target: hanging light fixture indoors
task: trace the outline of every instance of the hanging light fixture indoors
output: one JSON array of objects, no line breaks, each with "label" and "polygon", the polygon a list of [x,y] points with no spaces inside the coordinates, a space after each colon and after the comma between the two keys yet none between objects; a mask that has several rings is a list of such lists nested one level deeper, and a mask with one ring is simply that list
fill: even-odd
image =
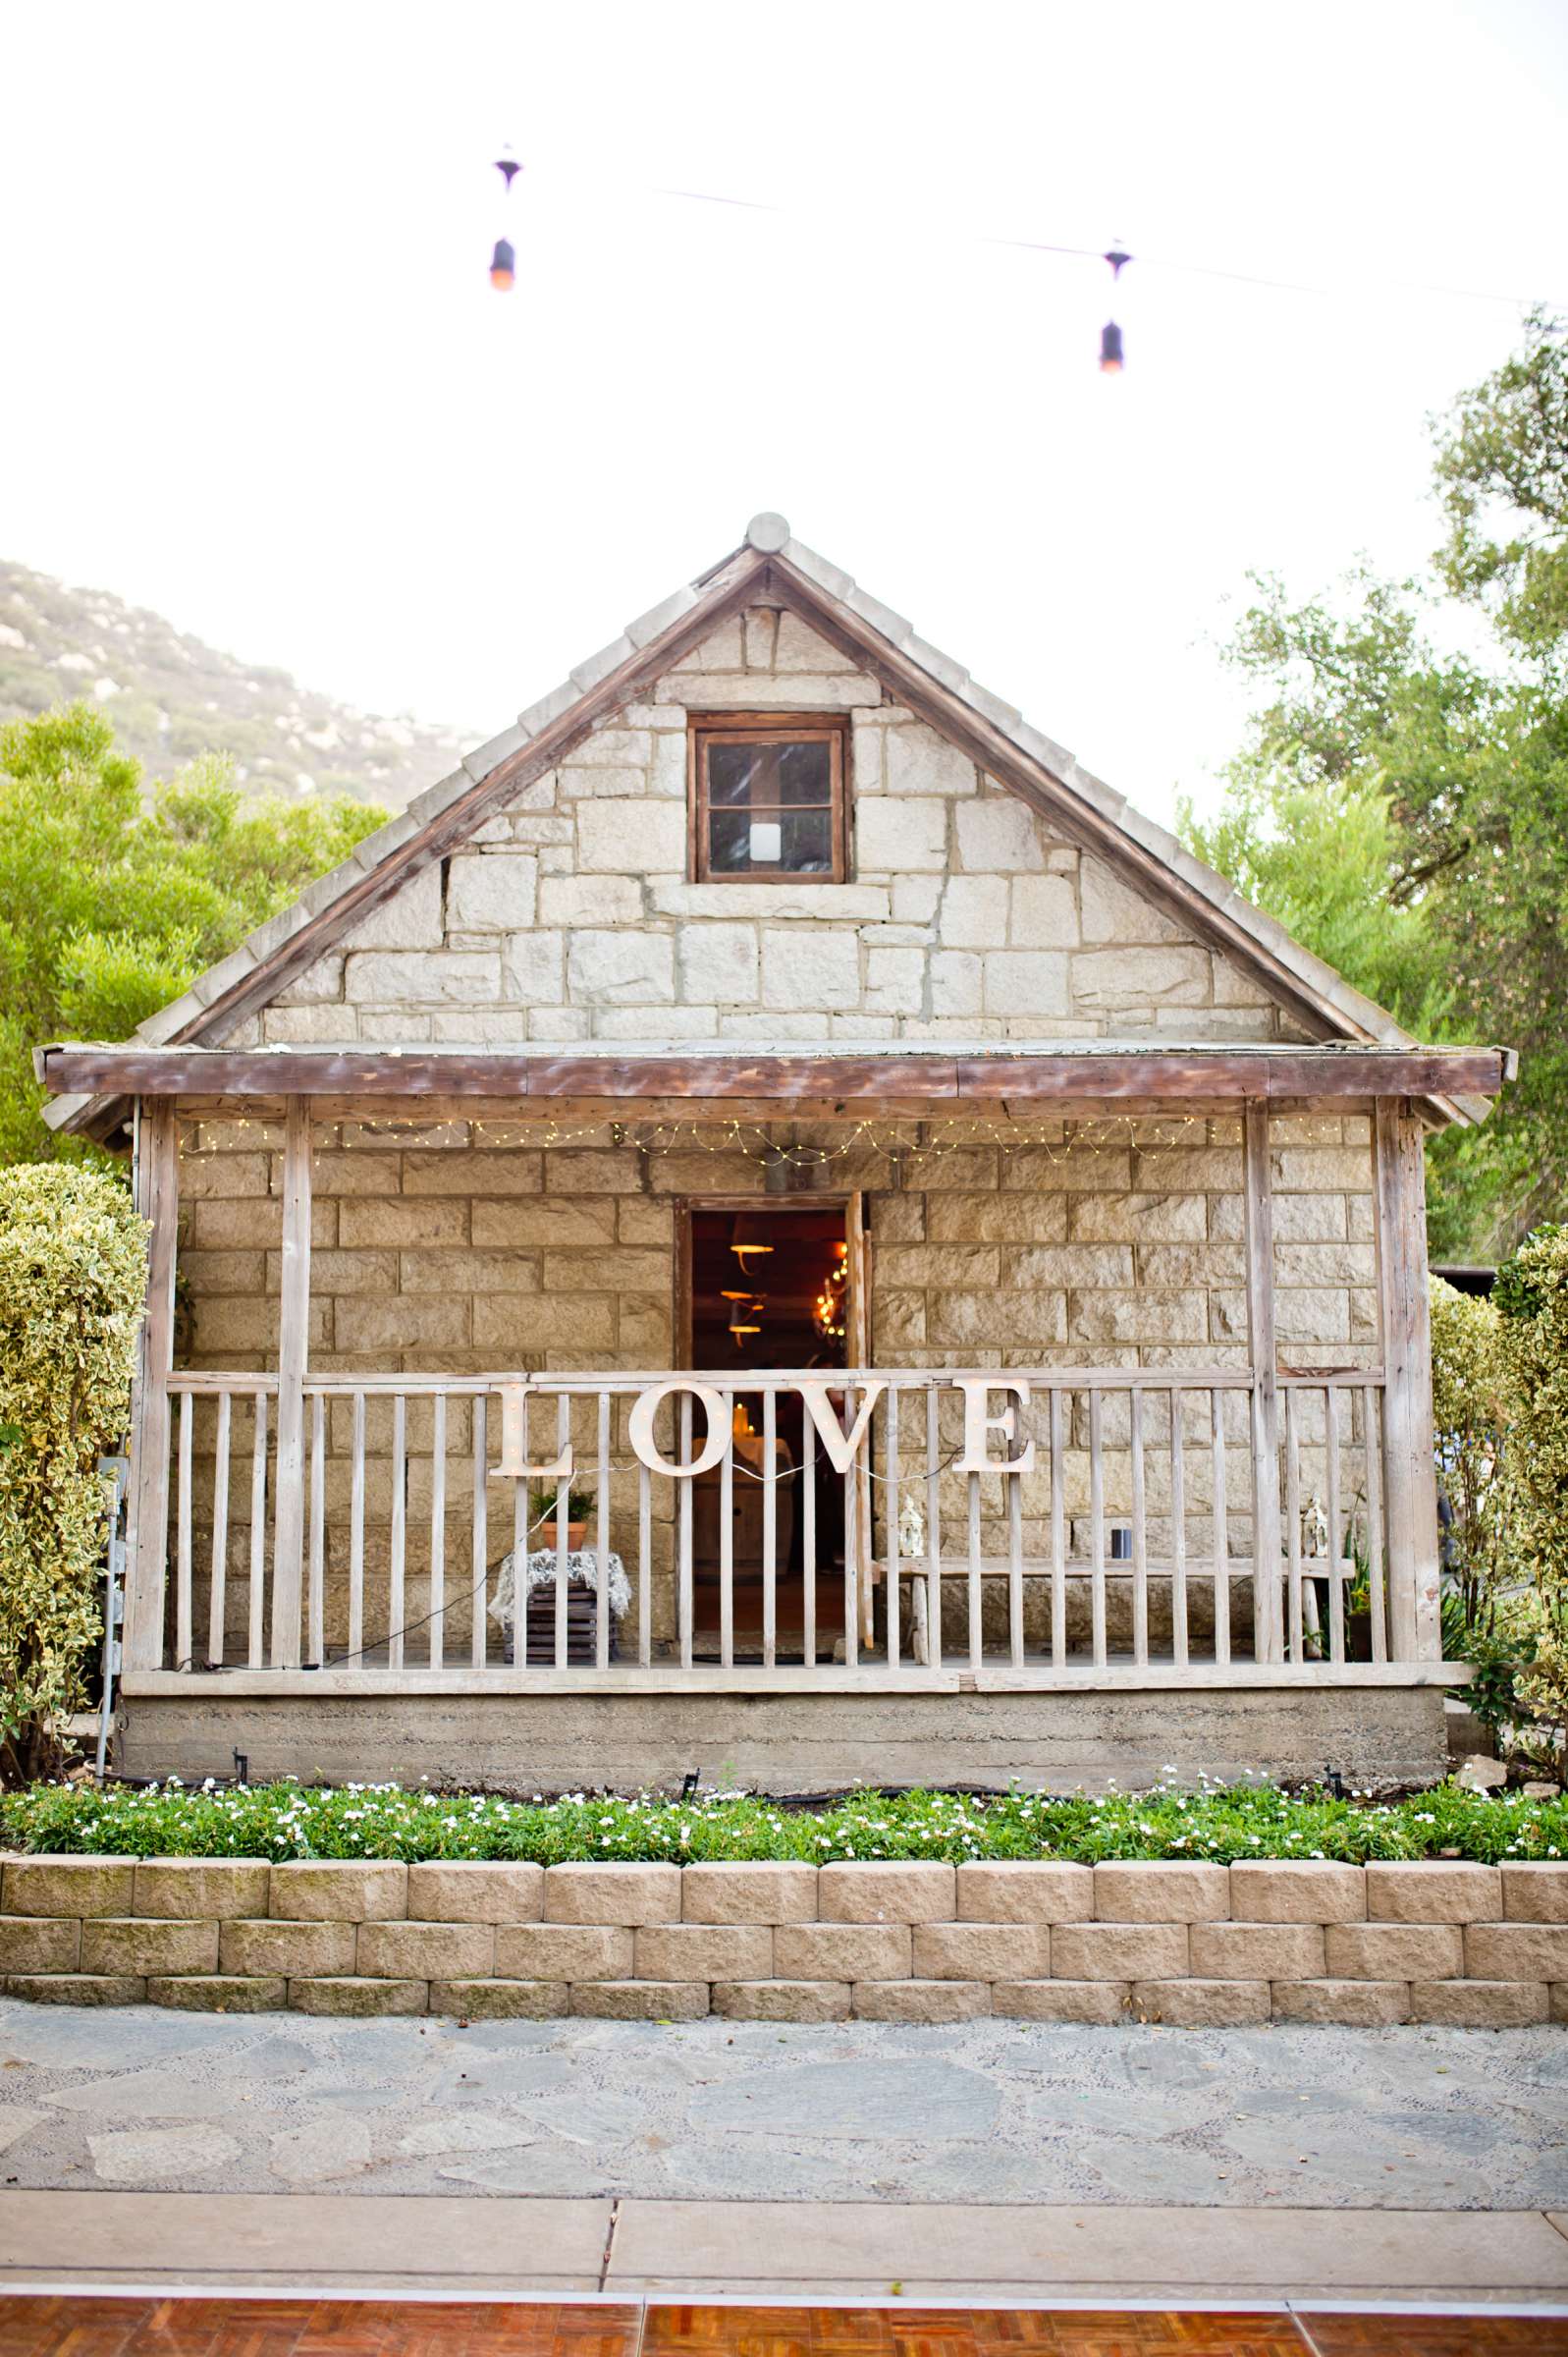
[{"label": "hanging light fixture indoors", "polygon": [[[515,282],[515,254],[514,247],[505,236],[495,242],[490,268],[490,282],[495,291],[510,292]],[[510,197],[514,180],[522,168],[507,149],[495,162],[495,167],[502,178],[506,193]]]},{"label": "hanging light fixture indoors", "polygon": [[753,1212],[743,1211],[736,1215],[732,1231],[730,1249],[739,1260],[742,1273],[750,1270],[751,1256],[769,1253],[774,1247],[764,1220]]}]

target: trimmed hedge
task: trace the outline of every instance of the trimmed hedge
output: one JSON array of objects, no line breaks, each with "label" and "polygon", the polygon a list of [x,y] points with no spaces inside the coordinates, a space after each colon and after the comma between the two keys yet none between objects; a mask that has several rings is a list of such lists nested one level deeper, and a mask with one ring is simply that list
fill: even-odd
[{"label": "trimmed hedge", "polygon": [[1483,1797],[1451,1783],[1392,1804],[1254,1786],[1055,1797],[1016,1792],[988,1799],[934,1791],[886,1796],[869,1790],[823,1809],[786,1808],[758,1795],[721,1794],[680,1801],[659,1794],[522,1801],[378,1786],[316,1789],[296,1785],[187,1788],[172,1782],[143,1789],[42,1785],[0,1797],[0,1844],[25,1852],[314,1859],[509,1859],[540,1862],[793,1859],[822,1863],[884,1858],[1111,1860],[1323,1858],[1350,1862],[1448,1855],[1487,1862],[1568,1858],[1568,1798]]}]

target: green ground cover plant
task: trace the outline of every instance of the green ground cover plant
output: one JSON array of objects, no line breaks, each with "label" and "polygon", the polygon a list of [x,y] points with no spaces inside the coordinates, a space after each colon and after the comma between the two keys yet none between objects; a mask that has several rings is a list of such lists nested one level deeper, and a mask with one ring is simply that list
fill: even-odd
[{"label": "green ground cover plant", "polygon": [[174,1781],[143,1788],[45,1784],[0,1796],[0,1846],[44,1853],[426,1860],[621,1861],[976,1859],[1195,1859],[1320,1858],[1351,1862],[1448,1855],[1483,1861],[1568,1858],[1568,1799],[1479,1795],[1452,1783],[1393,1802],[1252,1786],[1056,1796],[1017,1792],[988,1797],[926,1790],[890,1795],[868,1790],[822,1807],[785,1806],[762,1796],[726,1791],[677,1800],[661,1793],[525,1800],[377,1785],[314,1788],[294,1784],[187,1787]]}]

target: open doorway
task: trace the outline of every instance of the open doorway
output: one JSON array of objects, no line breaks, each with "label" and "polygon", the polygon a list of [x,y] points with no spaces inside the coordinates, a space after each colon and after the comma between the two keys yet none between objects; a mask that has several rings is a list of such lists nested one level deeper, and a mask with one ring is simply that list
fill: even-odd
[{"label": "open doorway", "polygon": [[[837,1200],[690,1204],[685,1207],[685,1319],[689,1364],[732,1386],[734,1452],[731,1519],[735,1640],[748,1651],[761,1639],[763,1494],[770,1470],[775,1480],[778,1648],[781,1661],[798,1649],[803,1622],[804,1558],[803,1478],[815,1479],[818,1646],[829,1654],[842,1634],[842,1487],[817,1464],[807,1476],[804,1409],[797,1393],[779,1394],[772,1468],[766,1462],[762,1395],[743,1388],[746,1370],[769,1368],[831,1370],[849,1364],[858,1305],[853,1296],[853,1271],[858,1269],[858,1198]],[[716,1469],[695,1478],[693,1502],[694,1636],[705,1651],[720,1626],[721,1480]]]}]

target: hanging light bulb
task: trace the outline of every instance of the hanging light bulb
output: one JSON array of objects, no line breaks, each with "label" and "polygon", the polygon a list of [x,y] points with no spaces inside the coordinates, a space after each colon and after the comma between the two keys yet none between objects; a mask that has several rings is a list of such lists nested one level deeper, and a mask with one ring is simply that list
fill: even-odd
[{"label": "hanging light bulb", "polygon": [[745,1340],[761,1333],[760,1302],[753,1300],[737,1300],[732,1308],[729,1329],[731,1338],[737,1347],[741,1346]]},{"label": "hanging light bulb", "polygon": [[[515,275],[515,255],[514,246],[503,236],[496,241],[490,266],[490,282],[494,290],[509,293],[514,286]],[[510,197],[514,180],[522,168],[507,149],[495,162],[495,167],[502,178],[506,193]]]},{"label": "hanging light bulb", "polygon": [[[1124,358],[1122,332],[1118,323],[1112,318],[1104,326],[1102,333],[1099,365],[1101,373],[1111,375],[1122,373]],[[1132,257],[1114,242],[1104,257],[1112,270],[1113,288],[1118,283],[1121,269]]]}]

